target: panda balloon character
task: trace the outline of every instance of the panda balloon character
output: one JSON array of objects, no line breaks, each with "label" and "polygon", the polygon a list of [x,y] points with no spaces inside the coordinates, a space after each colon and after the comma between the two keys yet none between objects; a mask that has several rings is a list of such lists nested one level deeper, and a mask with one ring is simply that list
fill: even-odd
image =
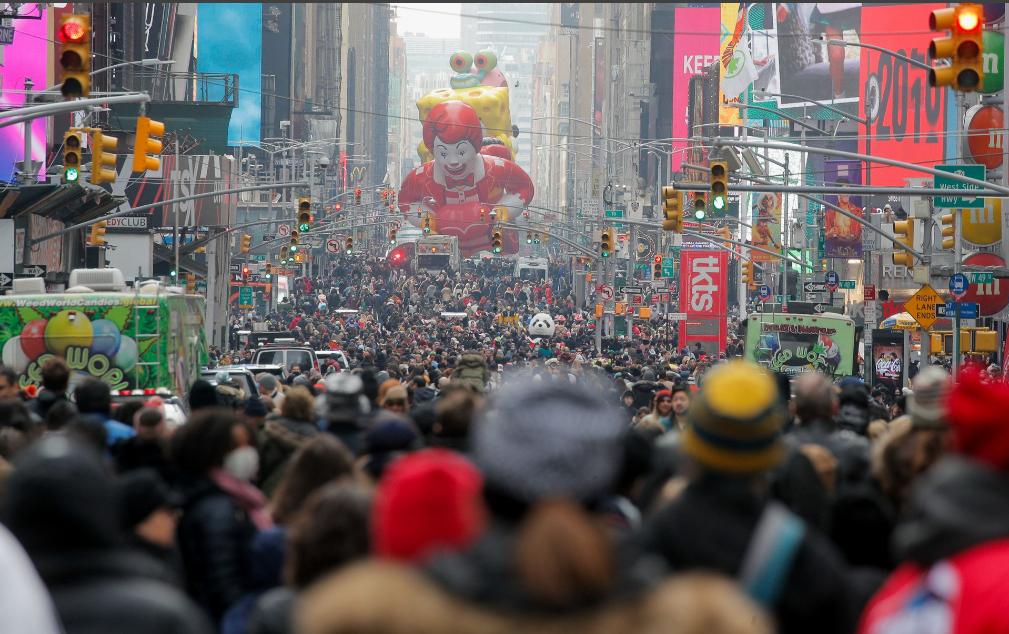
[{"label": "panda balloon character", "polygon": [[527,327],[527,331],[530,338],[553,337],[556,329],[553,318],[548,313],[537,313],[530,321]]}]

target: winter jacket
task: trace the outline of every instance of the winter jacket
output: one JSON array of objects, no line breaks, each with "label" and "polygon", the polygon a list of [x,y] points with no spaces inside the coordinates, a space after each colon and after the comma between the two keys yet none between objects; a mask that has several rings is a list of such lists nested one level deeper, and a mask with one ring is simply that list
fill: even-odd
[{"label": "winter jacket", "polygon": [[477,387],[482,390],[488,381],[489,376],[489,372],[482,356],[478,354],[464,354],[458,363],[452,377],[452,382],[469,383]]},{"label": "winter jacket", "polygon": [[51,553],[35,557],[36,567],[49,589],[61,621],[68,634],[146,633],[151,632],[170,634],[200,634],[214,631],[204,615],[192,601],[165,581],[160,566],[152,560],[139,554],[117,549],[100,549],[91,551]]},{"label": "winter jacket", "polygon": [[283,418],[268,421],[264,426],[260,438],[260,461],[259,478],[260,488],[267,496],[271,496],[282,479],[284,467],[294,452],[320,431],[314,423]]},{"label": "winter jacket", "polygon": [[[738,576],[755,528],[764,510],[767,500],[754,493],[752,483],[745,479],[707,473],[691,483],[677,499],[659,511],[646,526],[642,539],[644,548],[661,554],[674,570],[714,570],[733,577]],[[813,632],[846,634],[854,628],[860,607],[856,604],[846,565],[832,545],[815,530],[806,531],[791,566],[784,589],[774,610],[782,634],[795,634]]]},{"label": "winter jacket", "polygon": [[877,634],[914,631],[951,632],[966,634],[1009,631],[1009,611],[1005,611],[1005,597],[1009,584],[1009,486],[1009,475],[965,458],[950,455],[937,463],[924,475],[911,496],[908,519],[898,526],[893,537],[896,553],[904,563],[890,577],[868,605],[858,632]]},{"label": "winter jacket", "polygon": [[245,512],[227,494],[208,478],[202,477],[184,482],[182,489],[185,500],[182,515],[177,528],[177,538],[185,570],[187,591],[217,623],[228,608],[242,597],[250,588],[249,547],[256,530]]},{"label": "winter jacket", "polygon": [[796,446],[807,444],[816,444],[828,449],[838,462],[837,473],[837,487],[857,484],[864,481],[868,476],[870,452],[870,445],[866,438],[848,430],[837,430],[832,423],[824,421],[813,421],[802,425],[786,437]]}]

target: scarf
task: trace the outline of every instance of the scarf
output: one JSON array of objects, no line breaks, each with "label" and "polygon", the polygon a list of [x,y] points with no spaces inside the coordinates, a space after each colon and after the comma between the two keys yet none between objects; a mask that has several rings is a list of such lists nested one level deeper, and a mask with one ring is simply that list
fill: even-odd
[{"label": "scarf", "polygon": [[250,483],[239,480],[223,469],[215,469],[210,472],[210,479],[230,497],[241,508],[247,513],[254,526],[259,530],[264,530],[273,527],[273,521],[267,509],[267,499],[261,491]]}]

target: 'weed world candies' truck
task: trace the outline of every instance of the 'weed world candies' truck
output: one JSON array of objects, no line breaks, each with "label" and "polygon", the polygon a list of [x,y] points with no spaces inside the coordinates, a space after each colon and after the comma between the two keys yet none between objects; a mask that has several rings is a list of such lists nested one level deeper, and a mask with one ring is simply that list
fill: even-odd
[{"label": "'weed world candies' truck", "polygon": [[851,319],[840,314],[830,313],[815,315],[776,313],[756,313],[748,316],[744,352],[744,358],[764,366],[774,372],[793,375],[805,372],[817,371],[836,377],[852,375],[855,355],[855,326]]},{"label": "'weed world candies' truck", "polygon": [[0,349],[3,363],[18,372],[20,387],[41,384],[41,367],[52,356],[63,356],[72,370],[71,385],[86,377],[96,377],[108,383],[113,391],[136,389],[166,389],[177,395],[185,395],[208,360],[204,323],[205,301],[202,296],[186,295],[166,288],[155,282],[132,289],[127,289],[121,272],[116,269],[82,269],[71,272],[69,289],[61,293],[46,293],[41,279],[16,280],[15,294],[0,297]]}]

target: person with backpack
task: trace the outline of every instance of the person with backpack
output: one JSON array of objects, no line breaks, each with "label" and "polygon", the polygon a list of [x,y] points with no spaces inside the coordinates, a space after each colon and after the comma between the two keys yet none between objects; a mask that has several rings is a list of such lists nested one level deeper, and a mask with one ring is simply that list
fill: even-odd
[{"label": "person with backpack", "polygon": [[714,367],[706,376],[704,387],[690,404],[687,426],[680,435],[688,483],[680,495],[651,517],[641,537],[645,548],[661,555],[674,571],[711,570],[733,576],[746,592],[775,615],[782,633],[845,633],[853,631],[859,610],[846,564],[831,543],[783,505],[768,499],[768,474],[784,458],[787,448],[780,435],[787,415],[772,375],[756,365],[746,361],[731,361]]}]

